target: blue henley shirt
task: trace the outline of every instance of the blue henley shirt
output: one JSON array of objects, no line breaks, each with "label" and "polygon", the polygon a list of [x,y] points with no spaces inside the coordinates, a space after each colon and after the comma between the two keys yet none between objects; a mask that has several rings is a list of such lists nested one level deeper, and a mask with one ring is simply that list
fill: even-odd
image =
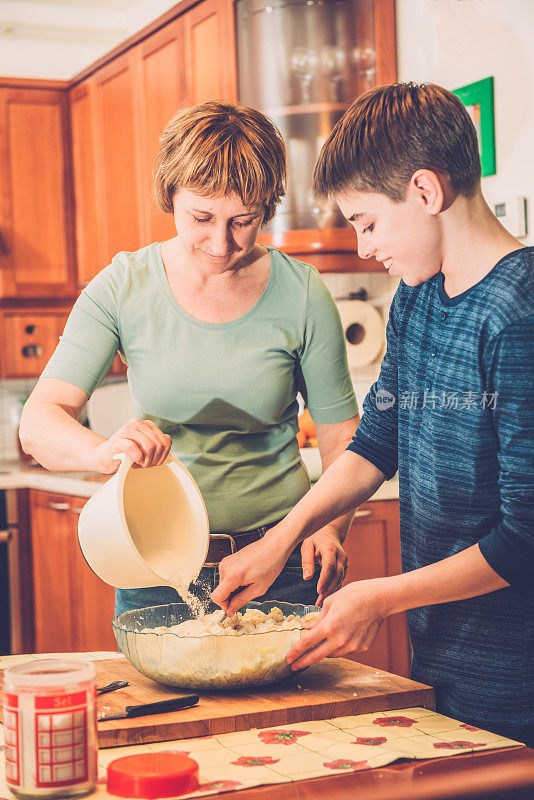
[{"label": "blue henley shirt", "polygon": [[380,375],[363,404],[363,418],[349,449],[360,454],[391,479],[398,467],[402,561],[405,572],[437,562],[477,543],[489,565],[511,585],[507,588],[467,600],[418,608],[407,612],[414,654],[413,678],[435,686],[438,712],[517,738],[534,742],[534,247],[524,247],[506,256],[478,283],[453,299],[446,296],[442,272],[414,288],[401,282],[391,307],[387,331],[387,352],[382,362]]}]

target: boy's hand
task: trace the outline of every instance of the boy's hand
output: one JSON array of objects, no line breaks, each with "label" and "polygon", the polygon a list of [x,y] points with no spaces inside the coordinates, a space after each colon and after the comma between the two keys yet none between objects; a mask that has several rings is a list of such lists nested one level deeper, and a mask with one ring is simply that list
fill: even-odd
[{"label": "boy's hand", "polygon": [[317,586],[318,598],[316,602],[318,606],[323,604],[324,599],[340,588],[345,576],[347,567],[347,556],[342,546],[341,535],[337,529],[331,526],[327,526],[304,540],[301,546],[303,576],[305,580],[313,577],[316,559],[321,565],[321,571]]},{"label": "boy's hand", "polygon": [[244,604],[264,594],[281,572],[291,552],[277,530],[279,525],[271,528],[264,537],[222,560],[219,565],[220,581],[210,598],[230,616],[237,612]]},{"label": "boy's hand", "polygon": [[308,629],[287,655],[286,660],[294,670],[308,666],[326,657],[339,657],[355,651],[359,652],[367,650],[371,647],[384,620],[390,613],[385,602],[387,577],[353,582],[344,587],[324,601],[323,609],[315,621],[303,625]]}]

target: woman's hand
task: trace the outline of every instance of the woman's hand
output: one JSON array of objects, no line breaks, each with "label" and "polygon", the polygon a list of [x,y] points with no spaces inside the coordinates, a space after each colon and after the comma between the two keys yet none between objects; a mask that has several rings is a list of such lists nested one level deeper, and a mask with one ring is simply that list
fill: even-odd
[{"label": "woman's hand", "polygon": [[352,582],[324,600],[323,609],[315,621],[305,624],[308,630],[287,655],[286,660],[294,671],[307,666],[327,657],[339,657],[349,653],[366,651],[371,647],[384,620],[390,613],[387,602],[388,577]]},{"label": "woman's hand", "polygon": [[321,571],[317,586],[318,597],[316,605],[322,605],[325,598],[340,588],[345,577],[347,566],[347,556],[342,546],[339,532],[332,526],[327,526],[316,533],[310,536],[302,542],[301,549],[303,576],[305,580],[309,579],[314,575],[315,560],[321,564]]},{"label": "woman's hand", "polygon": [[150,420],[132,419],[109,438],[94,447],[89,457],[89,461],[93,470],[107,474],[115,473],[120,463],[114,456],[120,453],[126,453],[138,467],[150,467],[162,465],[169,454],[172,442],[171,437],[163,432]]},{"label": "woman's hand", "polygon": [[225,610],[229,617],[235,613],[246,603],[264,594],[281,572],[291,552],[291,547],[289,552],[277,530],[278,526],[273,526],[264,537],[239,551],[221,560],[219,567],[220,583],[211,596],[211,600]]}]

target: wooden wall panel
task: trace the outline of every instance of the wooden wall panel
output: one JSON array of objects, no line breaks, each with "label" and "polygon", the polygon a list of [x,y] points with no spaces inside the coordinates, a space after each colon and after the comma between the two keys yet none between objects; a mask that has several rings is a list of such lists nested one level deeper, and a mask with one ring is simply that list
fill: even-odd
[{"label": "wooden wall panel", "polygon": [[98,201],[98,188],[96,147],[94,82],[90,79],[76,86],[70,93],[75,206],[77,262],[77,283],[81,287],[90,281],[104,265],[101,234],[104,221],[102,213],[102,205]]},{"label": "wooden wall panel", "polygon": [[102,229],[104,247],[103,258],[107,264],[115,254],[122,250],[136,250],[143,245],[141,225],[139,176],[140,144],[136,103],[136,75],[133,55],[131,51],[101,69],[96,76],[96,109],[98,128],[98,166],[104,182],[102,202],[104,223]]},{"label": "wooden wall panel", "polygon": [[136,47],[140,64],[140,98],[143,111],[140,118],[142,141],[142,160],[140,166],[141,171],[143,216],[146,221],[146,241],[160,241],[176,236],[176,231],[172,214],[166,214],[157,207],[153,195],[153,166],[159,143],[159,138],[163,129],[175,114],[185,103],[185,86],[182,19],[179,17]]},{"label": "wooden wall panel", "polygon": [[42,294],[65,296],[74,292],[74,261],[70,163],[68,141],[68,110],[66,92],[8,88],[0,90],[0,172],[2,176],[0,264],[2,271],[0,295],[10,297],[30,297]]},{"label": "wooden wall panel", "polygon": [[224,99],[230,95],[228,71],[226,65],[225,19],[223,9],[217,0],[203,0],[203,2],[183,14],[187,91],[188,104],[192,105],[215,99]]}]

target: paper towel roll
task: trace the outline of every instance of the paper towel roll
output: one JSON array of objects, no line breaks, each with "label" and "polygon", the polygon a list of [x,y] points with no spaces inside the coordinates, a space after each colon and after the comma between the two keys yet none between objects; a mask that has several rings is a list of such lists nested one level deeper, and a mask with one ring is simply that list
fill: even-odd
[{"label": "paper towel roll", "polygon": [[368,302],[357,300],[346,300],[337,303],[340,314],[346,341],[349,369],[355,369],[363,367],[373,363],[381,352],[384,345],[384,324],[381,316],[377,309]]}]

